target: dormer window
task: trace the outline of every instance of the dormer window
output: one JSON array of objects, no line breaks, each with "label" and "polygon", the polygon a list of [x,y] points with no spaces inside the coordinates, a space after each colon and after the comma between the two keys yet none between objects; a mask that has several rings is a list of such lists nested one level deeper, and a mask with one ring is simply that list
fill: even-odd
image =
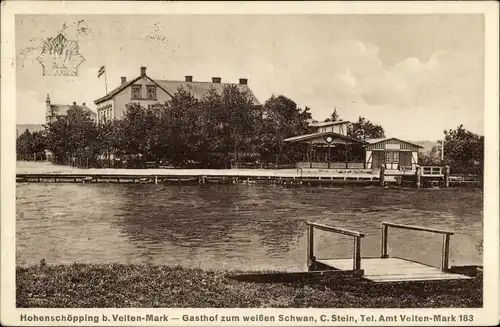
[{"label": "dormer window", "polygon": [[134,100],[140,100],[141,98],[141,89],[142,85],[132,85],[132,90],[131,99]]},{"label": "dormer window", "polygon": [[157,99],[156,86],[154,85],[148,85],[147,88],[147,99],[151,100],[155,100]]}]

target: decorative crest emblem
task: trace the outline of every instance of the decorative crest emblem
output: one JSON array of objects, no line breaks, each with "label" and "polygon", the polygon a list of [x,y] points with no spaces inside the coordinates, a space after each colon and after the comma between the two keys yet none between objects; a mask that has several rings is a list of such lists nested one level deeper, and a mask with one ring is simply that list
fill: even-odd
[{"label": "decorative crest emblem", "polygon": [[54,38],[49,38],[44,43],[42,52],[37,58],[43,68],[43,76],[77,76],[78,70],[78,66],[85,60],[81,54],[79,54],[78,43],[77,41],[73,41],[67,40],[61,33]]},{"label": "decorative crest emblem", "polygon": [[327,143],[330,144],[333,142],[333,137],[331,136],[327,136],[324,138]]}]

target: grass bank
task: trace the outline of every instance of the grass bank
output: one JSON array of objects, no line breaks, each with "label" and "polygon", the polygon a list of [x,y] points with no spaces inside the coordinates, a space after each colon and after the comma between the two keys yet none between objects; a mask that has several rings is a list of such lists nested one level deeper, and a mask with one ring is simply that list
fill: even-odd
[{"label": "grass bank", "polygon": [[419,307],[482,307],[482,278],[467,282],[459,281],[451,281],[443,283],[376,285],[360,282],[343,283],[326,285],[283,284],[279,283],[268,284],[240,282],[227,277],[235,272],[208,271],[165,266],[113,264],[75,264],[39,267],[16,268],[16,299],[17,307],[57,307],[61,308],[116,307],[241,307],[274,307],[278,308],[295,307],[375,308],[384,307],[404,308]]}]

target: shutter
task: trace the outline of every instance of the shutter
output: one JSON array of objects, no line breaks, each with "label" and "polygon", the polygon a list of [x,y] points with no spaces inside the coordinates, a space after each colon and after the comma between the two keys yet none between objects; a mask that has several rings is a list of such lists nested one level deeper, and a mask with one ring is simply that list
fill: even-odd
[{"label": "shutter", "polygon": [[373,169],[377,169],[380,168],[380,151],[373,151],[372,154],[372,167]]},{"label": "shutter", "polygon": [[412,163],[411,152],[405,151],[404,152],[400,152],[400,162],[401,166],[403,166],[408,169],[411,169],[412,165]]}]

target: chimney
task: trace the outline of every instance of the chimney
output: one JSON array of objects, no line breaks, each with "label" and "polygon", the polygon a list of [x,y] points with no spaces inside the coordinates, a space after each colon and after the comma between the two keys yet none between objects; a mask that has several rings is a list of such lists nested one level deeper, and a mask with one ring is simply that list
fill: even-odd
[{"label": "chimney", "polygon": [[185,77],[185,81],[188,82],[192,82],[193,76],[187,75]]},{"label": "chimney", "polygon": [[73,102],[74,107],[76,104],[76,102]]},{"label": "chimney", "polygon": [[122,85],[126,83],[126,77],[121,77],[121,85]]},{"label": "chimney", "polygon": [[248,81],[248,79],[244,78],[240,78],[239,80],[239,84],[243,85],[247,85]]},{"label": "chimney", "polygon": [[221,83],[221,78],[219,77],[212,77],[212,83]]},{"label": "chimney", "polygon": [[144,77],[146,74],[146,67],[142,66],[144,67],[141,67],[141,77]]}]

